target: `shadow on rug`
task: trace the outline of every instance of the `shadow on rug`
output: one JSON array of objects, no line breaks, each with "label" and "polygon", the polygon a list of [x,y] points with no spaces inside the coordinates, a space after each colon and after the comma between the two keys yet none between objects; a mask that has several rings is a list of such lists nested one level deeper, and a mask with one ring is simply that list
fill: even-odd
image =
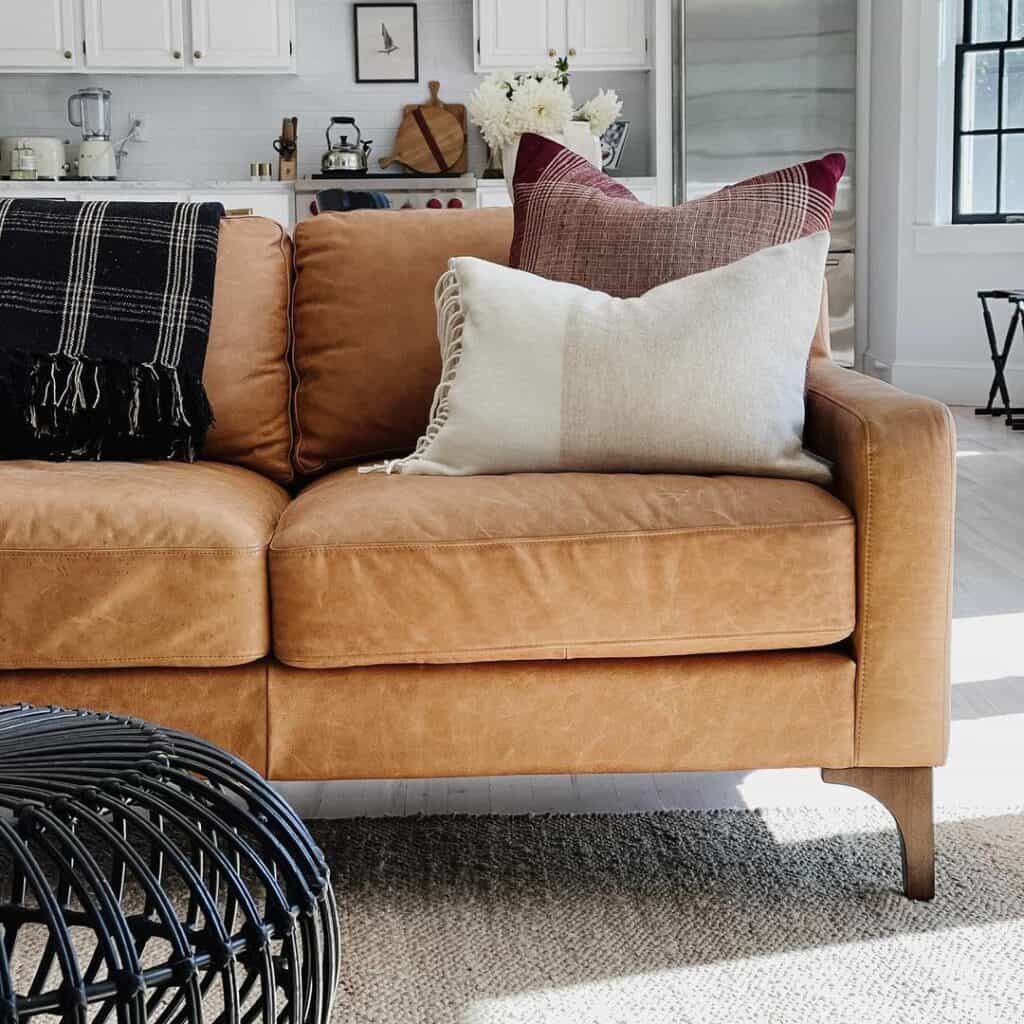
[{"label": "shadow on rug", "polygon": [[933,904],[912,904],[899,894],[899,854],[895,831],[883,810],[702,811],[606,816],[385,818],[311,822],[311,828],[333,867],[342,921],[343,975],[335,1021],[449,1024],[510,1024],[522,1022],[800,1022],[984,1022],[1024,1020],[1024,810],[1003,814],[951,810],[940,814],[938,826],[938,896]]}]

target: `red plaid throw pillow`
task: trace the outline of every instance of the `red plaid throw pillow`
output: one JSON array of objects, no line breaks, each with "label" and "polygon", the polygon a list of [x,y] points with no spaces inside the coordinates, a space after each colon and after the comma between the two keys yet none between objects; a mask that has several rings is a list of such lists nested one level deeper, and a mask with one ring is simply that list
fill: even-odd
[{"label": "red plaid throw pillow", "polygon": [[677,207],[655,207],[640,203],[625,187],[558,143],[530,133],[521,139],[514,179],[515,229],[509,265],[554,280],[569,282],[620,297],[635,297],[662,283],[729,264],[761,250],[830,228],[837,186],[846,164],[841,153],[753,178]]}]

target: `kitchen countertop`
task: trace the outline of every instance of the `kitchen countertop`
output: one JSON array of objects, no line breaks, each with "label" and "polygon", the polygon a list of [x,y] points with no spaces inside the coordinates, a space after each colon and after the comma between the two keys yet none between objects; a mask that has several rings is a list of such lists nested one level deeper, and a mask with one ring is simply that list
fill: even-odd
[{"label": "kitchen countertop", "polygon": [[[397,174],[385,177],[361,177],[326,179],[301,178],[296,181],[283,181],[253,182],[248,179],[235,180],[215,179],[119,179],[112,181],[66,180],[16,181],[0,179],[0,191],[10,187],[27,191],[51,191],[57,188],[84,192],[116,190],[121,191],[211,191],[269,193],[314,193],[324,189],[354,187],[383,191],[393,190],[458,191],[474,190],[479,186],[505,189],[504,178],[478,178],[471,173],[456,177],[436,177]],[[624,176],[615,173],[614,177],[654,184],[655,178],[642,176]]]},{"label": "kitchen countertop", "polygon": [[336,188],[341,189],[356,187],[365,190],[386,191],[397,189],[405,191],[414,190],[434,191],[475,190],[478,182],[475,175],[467,174],[456,177],[434,177],[415,175],[395,174],[382,177],[359,176],[323,179],[302,178],[295,182],[296,192],[303,193],[313,193],[326,189]]},{"label": "kitchen countertop", "polygon": [[[648,175],[637,175],[625,174],[615,171],[613,173],[605,172],[606,176],[619,181],[629,181],[637,183],[647,183],[652,185],[657,181],[656,177]],[[506,188],[504,177],[499,178],[480,178],[477,184],[483,187]]]},{"label": "kitchen countertop", "polygon": [[236,180],[140,179],[122,179],[109,181],[95,180],[58,180],[16,181],[0,179],[0,188],[13,187],[30,191],[45,191],[57,188],[78,191],[103,190],[115,189],[121,191],[177,191],[278,192],[287,193],[293,191],[295,182],[285,181],[252,182],[248,179]]}]

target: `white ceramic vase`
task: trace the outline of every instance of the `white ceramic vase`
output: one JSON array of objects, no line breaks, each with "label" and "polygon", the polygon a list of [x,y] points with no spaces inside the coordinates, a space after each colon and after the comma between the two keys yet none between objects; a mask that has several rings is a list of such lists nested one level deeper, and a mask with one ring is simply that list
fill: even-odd
[{"label": "white ceramic vase", "polygon": [[[562,133],[542,133],[544,137],[556,142],[582,157],[598,169],[602,167],[602,152],[600,139],[591,132],[589,123],[584,121],[570,121]],[[502,163],[504,176],[510,197],[513,197],[513,182],[520,141],[519,137],[502,148]]]}]

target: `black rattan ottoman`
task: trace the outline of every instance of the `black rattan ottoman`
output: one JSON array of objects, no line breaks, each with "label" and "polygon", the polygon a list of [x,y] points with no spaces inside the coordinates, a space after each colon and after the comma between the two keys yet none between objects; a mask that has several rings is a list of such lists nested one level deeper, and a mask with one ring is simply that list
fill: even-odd
[{"label": "black rattan ottoman", "polygon": [[0,1022],[15,1024],[40,1014],[56,1015],[69,1022],[181,1024],[328,1024],[340,965],[337,916],[327,863],[300,819],[261,777],[233,756],[193,736],[112,715],[20,706],[0,709]]}]

